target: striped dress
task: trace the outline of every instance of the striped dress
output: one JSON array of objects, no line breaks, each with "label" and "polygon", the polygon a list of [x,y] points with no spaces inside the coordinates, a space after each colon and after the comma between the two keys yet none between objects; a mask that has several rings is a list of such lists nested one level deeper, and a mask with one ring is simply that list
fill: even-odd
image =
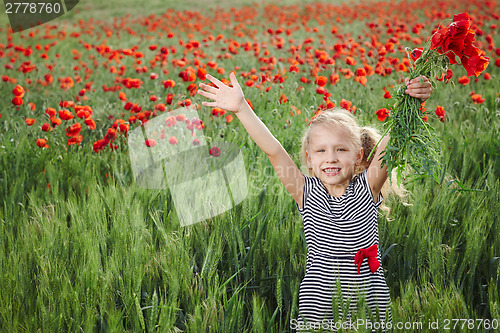
[{"label": "striped dress", "polygon": [[[299,315],[296,321],[297,332],[308,323],[317,323],[347,321],[350,317],[353,322],[355,311],[365,311],[367,319],[372,312],[374,320],[387,323],[392,320],[390,309],[390,295],[381,266],[372,274],[366,259],[362,262],[359,275],[358,268],[353,261],[357,251],[379,243],[377,219],[377,210],[382,201],[382,194],[375,203],[368,184],[366,170],[352,179],[343,196],[335,197],[329,194],[319,178],[306,176],[303,194],[303,209],[297,207],[303,219],[304,231],[308,250],[305,276],[301,283],[299,291]],[[363,299],[368,307],[361,310],[356,304]],[[380,250],[377,250],[377,260],[381,262]],[[347,308],[350,313],[344,313]]]}]

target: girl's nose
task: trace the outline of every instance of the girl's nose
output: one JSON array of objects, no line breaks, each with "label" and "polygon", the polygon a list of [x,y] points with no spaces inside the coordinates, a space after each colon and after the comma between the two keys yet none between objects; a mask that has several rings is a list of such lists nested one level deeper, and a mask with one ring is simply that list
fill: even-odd
[{"label": "girl's nose", "polygon": [[337,162],[337,156],[336,152],[331,152],[330,154],[329,152],[328,158],[327,158],[329,162]]}]

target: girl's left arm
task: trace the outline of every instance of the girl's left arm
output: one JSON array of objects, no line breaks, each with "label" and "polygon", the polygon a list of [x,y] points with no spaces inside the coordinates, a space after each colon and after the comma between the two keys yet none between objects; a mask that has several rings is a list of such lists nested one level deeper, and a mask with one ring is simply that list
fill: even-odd
[{"label": "girl's left arm", "polygon": [[[381,141],[373,157],[367,172],[368,183],[369,183],[374,201],[378,198],[380,192],[384,184],[388,177],[387,170],[387,166],[382,167],[382,160],[381,162],[382,152],[384,151],[389,140],[389,136],[385,136]],[[432,88],[430,80],[427,77],[420,76],[412,80],[406,77],[405,81],[407,88],[404,92],[413,97],[421,99],[423,102],[429,98],[432,92]]]}]

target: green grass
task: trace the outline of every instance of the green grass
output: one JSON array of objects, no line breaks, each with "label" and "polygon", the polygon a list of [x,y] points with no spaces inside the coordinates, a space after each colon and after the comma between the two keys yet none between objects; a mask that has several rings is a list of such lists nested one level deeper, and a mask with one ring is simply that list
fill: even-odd
[{"label": "green grass", "polygon": [[[120,149],[93,153],[92,142],[103,137],[112,122],[107,116],[122,117],[123,108],[115,93],[102,93],[102,83],[113,84],[115,76],[99,66],[92,77],[96,91],[87,93],[99,127],[94,132],[86,131],[82,145],[67,147],[64,130],[60,128],[49,134],[40,131],[43,110],[49,106],[58,107],[59,100],[73,100],[82,84],[65,93],[57,87],[57,76],[73,75],[72,69],[79,61],[71,59],[73,47],[86,54],[76,39],[65,39],[49,52],[50,60],[58,53],[64,55],[56,61],[55,89],[43,89],[32,84],[25,100],[37,103],[37,111],[31,111],[24,105],[18,111],[11,106],[12,85],[1,81],[0,168],[0,332],[64,332],[68,331],[131,332],[289,332],[290,321],[298,315],[298,290],[305,272],[306,247],[301,218],[290,195],[285,191],[265,154],[253,143],[237,119],[228,125],[218,118],[211,121],[208,108],[198,112],[206,124],[205,135],[213,141],[224,140],[240,145],[247,170],[249,195],[242,203],[223,214],[191,226],[180,227],[170,190],[146,190],[135,185],[124,139],[118,142]],[[441,138],[443,173],[438,176],[439,182],[425,177],[406,186],[411,193],[408,206],[388,197],[392,221],[382,216],[379,220],[380,244],[387,283],[391,291],[393,322],[422,322],[425,329],[430,321],[458,318],[500,320],[500,208],[500,119],[497,80],[500,73],[493,56],[488,71],[494,79],[455,87],[440,85],[426,105],[431,110],[440,105],[445,107],[447,117],[444,123],[430,119]],[[304,91],[296,91],[297,83],[304,73],[288,73],[282,89],[276,83],[268,94],[244,86],[246,97],[251,100],[257,113],[298,164],[299,136],[322,101],[314,92],[314,85],[305,85]],[[358,107],[357,116],[362,124],[377,122],[374,111],[384,105],[382,88],[395,84],[399,73],[387,77],[371,76],[365,89],[353,80],[342,80],[330,90],[337,104],[345,97]],[[137,2],[108,7],[109,2],[81,2],[109,16],[122,16],[124,11],[161,10],[163,2],[153,1],[146,7]],[[152,92],[164,99],[165,91],[160,83],[151,81],[143,74],[144,87],[137,91],[125,90],[129,98],[149,107],[148,97]],[[241,52],[238,56],[218,62],[228,71],[238,65],[245,71],[261,66],[252,55]],[[148,45],[165,41],[125,35],[107,41],[123,48],[137,45],[146,53]],[[12,38],[15,44],[49,43],[39,37],[24,39],[17,35]],[[176,69],[164,76],[177,80],[176,98],[185,93],[185,86],[176,75]],[[472,89],[486,99],[484,104],[472,104],[469,94]],[[35,144],[36,138],[48,137],[50,148],[42,151]],[[341,27],[346,31],[362,31],[363,21]],[[34,80],[43,77],[45,70],[41,61],[39,70],[26,76]],[[32,128],[24,124],[24,117],[37,117],[38,123]],[[172,4],[178,10],[189,9],[194,1]],[[22,72],[7,72],[26,87]],[[301,115],[289,116],[290,104],[302,110]],[[219,50],[211,44],[206,51],[215,58]],[[282,92],[290,100],[284,105],[277,103]],[[310,34],[300,29],[294,37],[303,39]],[[76,12],[66,18],[68,23],[81,14]],[[141,77],[130,68],[125,76]],[[466,74],[462,69],[456,69],[454,78]],[[0,58],[2,69],[11,56]],[[288,55],[270,47],[277,57]],[[131,68],[134,60],[124,59],[123,63]],[[134,29],[144,32],[137,24],[128,21]],[[290,64],[280,63],[276,68],[288,68]],[[102,41],[85,36],[91,42],[97,44]]]}]

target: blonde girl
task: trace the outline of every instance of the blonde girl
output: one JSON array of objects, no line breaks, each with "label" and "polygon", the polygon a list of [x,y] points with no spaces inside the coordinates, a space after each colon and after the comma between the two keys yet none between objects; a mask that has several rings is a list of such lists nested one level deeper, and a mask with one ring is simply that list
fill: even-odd
[{"label": "blonde girl", "polygon": [[[303,165],[310,171],[309,175],[304,175],[281,145],[247,103],[234,73],[230,73],[231,88],[214,77],[206,75],[215,87],[202,83],[197,93],[213,101],[201,103],[205,106],[215,107],[234,112],[256,144],[265,152],[284,186],[292,196],[302,217],[307,246],[306,273],[299,290],[299,317],[291,323],[292,329],[328,328],[328,323],[334,324],[332,305],[336,303],[341,317],[350,318],[350,314],[343,314],[342,309],[356,310],[358,295],[362,295],[372,316],[379,314],[377,320],[387,322],[391,320],[389,293],[380,263],[380,257],[377,221],[377,210],[382,201],[381,191],[388,177],[386,167],[382,167],[380,158],[389,138],[384,136],[371,161],[366,161],[362,140],[362,131],[351,114],[346,111],[325,111],[312,121],[304,136],[302,144]],[[428,98],[432,90],[429,80],[418,78],[407,82],[407,94],[424,100]],[[364,141],[373,142],[373,137]]]}]

